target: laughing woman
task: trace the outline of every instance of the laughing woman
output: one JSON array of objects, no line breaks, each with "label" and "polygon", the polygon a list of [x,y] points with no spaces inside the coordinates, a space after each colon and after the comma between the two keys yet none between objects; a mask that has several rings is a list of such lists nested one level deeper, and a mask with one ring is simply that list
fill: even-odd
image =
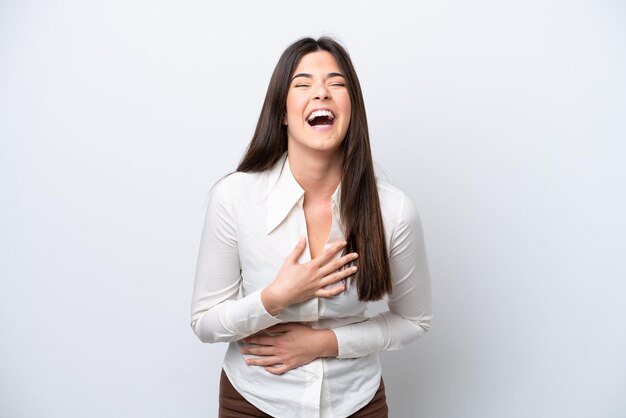
[{"label": "laughing woman", "polygon": [[[273,73],[254,135],[236,171],[219,181],[212,189],[201,239],[192,302],[192,328],[202,342],[229,342],[220,382],[219,417],[387,417],[387,408],[378,352],[402,348],[428,330],[431,318],[430,283],[421,226],[415,207],[403,192],[375,177],[364,104],[358,79],[347,52],[336,41],[326,38],[298,40],[284,51]],[[368,303],[387,297],[389,310],[371,318],[364,315]]]}]

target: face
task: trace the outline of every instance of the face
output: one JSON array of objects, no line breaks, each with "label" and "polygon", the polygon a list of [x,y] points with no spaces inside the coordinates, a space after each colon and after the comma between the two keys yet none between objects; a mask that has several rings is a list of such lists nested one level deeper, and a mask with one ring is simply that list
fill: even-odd
[{"label": "face", "polygon": [[288,139],[288,145],[290,149],[296,147],[308,150],[338,152],[348,129],[351,115],[351,104],[345,78],[342,71],[333,55],[326,51],[316,51],[303,56],[297,66],[292,76],[286,102],[286,116],[283,122],[287,125]]}]

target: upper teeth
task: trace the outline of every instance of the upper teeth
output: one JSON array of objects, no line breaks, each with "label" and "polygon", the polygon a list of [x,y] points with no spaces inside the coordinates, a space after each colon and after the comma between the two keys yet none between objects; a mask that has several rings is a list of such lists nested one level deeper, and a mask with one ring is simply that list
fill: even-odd
[{"label": "upper teeth", "polygon": [[310,121],[317,117],[324,116],[332,118],[334,118],[334,116],[331,111],[327,110],[317,110],[313,112],[308,116],[307,120]]}]

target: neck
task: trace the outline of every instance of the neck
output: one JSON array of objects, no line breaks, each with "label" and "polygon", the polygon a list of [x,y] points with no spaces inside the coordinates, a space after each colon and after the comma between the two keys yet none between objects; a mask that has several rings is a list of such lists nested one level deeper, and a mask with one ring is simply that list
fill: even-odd
[{"label": "neck", "polygon": [[289,164],[293,175],[296,180],[305,191],[305,193],[327,196],[331,196],[335,191],[341,180],[342,174],[342,156],[340,151],[330,154],[323,152],[302,152],[294,147],[290,147],[288,151]]}]

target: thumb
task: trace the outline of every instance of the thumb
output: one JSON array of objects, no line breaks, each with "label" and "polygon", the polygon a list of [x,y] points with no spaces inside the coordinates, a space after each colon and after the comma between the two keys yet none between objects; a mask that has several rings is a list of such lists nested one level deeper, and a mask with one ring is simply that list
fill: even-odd
[{"label": "thumb", "polygon": [[290,323],[287,323],[283,324],[278,324],[265,329],[264,331],[266,331],[272,333],[282,333],[290,331],[293,327],[294,326]]},{"label": "thumb", "polygon": [[306,239],[303,237],[301,237],[288,258],[288,260],[295,264],[296,262],[297,264],[300,257],[303,253],[305,248],[306,248]]}]

